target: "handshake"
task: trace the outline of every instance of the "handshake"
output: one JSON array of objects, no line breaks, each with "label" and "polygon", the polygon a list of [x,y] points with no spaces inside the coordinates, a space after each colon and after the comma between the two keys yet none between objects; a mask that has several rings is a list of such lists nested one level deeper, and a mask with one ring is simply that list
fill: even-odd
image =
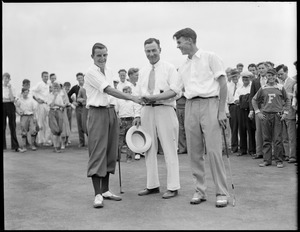
[{"label": "handshake", "polygon": [[136,101],[136,103],[141,105],[152,104],[156,102],[155,96],[153,95],[147,95],[149,96],[138,97],[134,96],[134,98],[137,98],[133,100],[135,103]]}]

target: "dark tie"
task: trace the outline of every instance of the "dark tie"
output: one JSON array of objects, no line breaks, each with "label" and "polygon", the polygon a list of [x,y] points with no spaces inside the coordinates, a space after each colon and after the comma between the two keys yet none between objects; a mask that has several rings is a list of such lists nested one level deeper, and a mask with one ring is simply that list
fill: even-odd
[{"label": "dark tie", "polygon": [[152,67],[152,68],[149,75],[148,88],[149,93],[152,95],[154,90],[155,84],[155,72],[154,68],[155,68],[153,64]]}]

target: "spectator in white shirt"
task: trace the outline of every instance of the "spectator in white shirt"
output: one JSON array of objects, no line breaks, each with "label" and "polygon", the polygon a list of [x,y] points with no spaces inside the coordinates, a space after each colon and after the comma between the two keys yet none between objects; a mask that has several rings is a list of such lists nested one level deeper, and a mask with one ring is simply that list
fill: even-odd
[{"label": "spectator in white shirt", "polygon": [[230,74],[231,82],[227,83],[228,92],[227,93],[227,101],[229,112],[229,116],[230,114],[229,120],[231,131],[231,150],[233,153],[237,153],[239,149],[239,118],[240,110],[239,105],[235,104],[234,101],[234,95],[237,89],[243,85],[239,82],[239,76],[240,76],[239,72],[235,69],[233,69]]},{"label": "spectator in white shirt", "polygon": [[32,91],[33,97],[37,102],[38,103],[37,110],[37,120],[39,127],[39,132],[37,138],[37,142],[38,144],[42,144],[45,146],[51,146],[52,144],[51,137],[51,133],[49,125],[49,120],[48,116],[49,112],[49,107],[47,104],[47,100],[49,96],[50,92],[50,86],[48,83],[48,72],[45,71],[41,73],[42,81],[37,84],[36,86],[32,87]]},{"label": "spectator in white shirt", "polygon": [[[118,99],[117,98],[116,111],[120,120],[120,125],[119,146],[120,151],[125,144],[126,146],[126,160],[127,162],[131,162],[134,157],[134,152],[130,150],[126,143],[126,140],[125,140],[127,132],[130,128],[132,125],[137,108],[137,104],[132,101],[128,100]],[[132,94],[132,92],[131,87],[127,86],[123,87],[123,92],[128,94]]]},{"label": "spectator in white shirt", "polygon": [[122,91],[123,91],[123,88],[127,86],[133,87],[131,86],[133,86],[132,83],[126,80],[127,72],[125,69],[120,69],[118,72],[120,80],[117,86],[117,90]]},{"label": "spectator in white shirt", "polygon": [[37,134],[37,122],[35,117],[35,113],[37,106],[36,101],[31,97],[29,97],[29,89],[27,88],[22,88],[21,92],[21,96],[16,102],[16,106],[17,112],[20,116],[21,133],[22,139],[22,149],[21,153],[27,151],[26,146],[26,141],[28,132],[31,136],[31,149],[35,151],[37,149],[35,145],[35,142]]},{"label": "spectator in white shirt", "polygon": [[255,123],[252,118],[251,120],[248,116],[249,114],[249,98],[251,86],[251,82],[250,79],[251,79],[253,75],[252,73],[247,71],[248,72],[242,72],[241,75],[243,83],[243,86],[237,88],[236,92],[234,96],[234,101],[236,105],[239,105],[239,125],[240,147],[240,153],[237,154],[237,156],[241,156],[244,155],[249,154],[252,156],[256,154],[255,131]]},{"label": "spectator in white shirt", "polygon": [[16,133],[16,110],[15,103],[14,105],[16,95],[14,87],[13,88],[9,82],[10,82],[11,78],[9,73],[4,73],[2,76],[2,86],[3,118],[3,147],[5,151],[7,149],[6,142],[6,131],[7,117],[9,121],[9,126],[11,138],[11,148],[17,152],[18,152],[22,150],[19,146],[19,145]]}]

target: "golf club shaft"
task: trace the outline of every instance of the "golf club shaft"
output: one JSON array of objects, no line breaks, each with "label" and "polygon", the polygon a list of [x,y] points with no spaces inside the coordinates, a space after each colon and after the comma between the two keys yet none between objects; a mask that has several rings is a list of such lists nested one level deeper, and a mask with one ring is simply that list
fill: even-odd
[{"label": "golf club shaft", "polygon": [[225,134],[225,130],[222,126],[222,130],[224,139],[225,146],[225,150],[227,157],[229,169],[231,181],[233,193],[233,199],[232,203],[234,207],[235,205],[235,194],[233,181],[232,176],[230,161],[228,151],[227,142]]},{"label": "golf club shaft", "polygon": [[118,151],[118,162],[119,176],[119,181],[120,189],[120,193],[123,193],[122,189],[121,176],[121,164],[120,166],[121,152],[119,148]]}]

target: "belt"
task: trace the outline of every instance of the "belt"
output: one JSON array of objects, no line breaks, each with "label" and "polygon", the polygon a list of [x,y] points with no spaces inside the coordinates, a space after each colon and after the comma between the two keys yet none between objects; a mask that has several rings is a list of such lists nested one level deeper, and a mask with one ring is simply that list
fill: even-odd
[{"label": "belt", "polygon": [[33,116],[33,114],[23,114],[20,116]]},{"label": "belt", "polygon": [[119,119],[126,121],[130,121],[134,119],[134,117],[124,117]]},{"label": "belt", "polygon": [[94,106],[90,105],[89,107],[94,108],[104,108],[102,109],[113,108],[114,106],[114,105],[100,106]]},{"label": "belt", "polygon": [[50,108],[50,110],[55,110],[53,111],[59,110],[63,111],[63,108],[61,107],[57,108]]},{"label": "belt", "polygon": [[154,107],[159,106],[163,106],[165,104],[152,104],[154,103],[150,104],[152,103],[148,103],[143,106],[150,106]]},{"label": "belt", "polygon": [[227,105],[231,106],[232,105],[237,105],[234,103],[230,103]]},{"label": "belt", "polygon": [[207,99],[214,98],[218,98],[218,96],[217,96],[203,97],[198,96],[194,97],[188,100],[192,100],[203,99]]},{"label": "belt", "polygon": [[15,103],[12,101],[5,101],[4,99],[3,103]]}]

